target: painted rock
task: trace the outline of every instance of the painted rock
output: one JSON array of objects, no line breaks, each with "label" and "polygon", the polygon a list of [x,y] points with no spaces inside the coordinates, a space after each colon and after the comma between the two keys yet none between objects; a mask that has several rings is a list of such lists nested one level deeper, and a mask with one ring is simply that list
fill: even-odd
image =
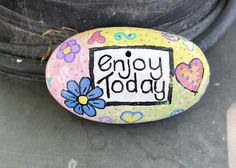
[{"label": "painted rock", "polygon": [[181,113],[190,107],[198,101],[204,93],[208,85],[210,73],[207,61],[202,51],[193,43],[182,37],[164,32],[149,29],[124,27],[114,27],[112,28],[102,28],[91,30],[77,34],[65,41],[55,49],[48,62],[46,69],[46,80],[48,88],[53,97],[64,107],[76,115],[94,121],[108,123],[125,124],[146,122],[163,119]]}]

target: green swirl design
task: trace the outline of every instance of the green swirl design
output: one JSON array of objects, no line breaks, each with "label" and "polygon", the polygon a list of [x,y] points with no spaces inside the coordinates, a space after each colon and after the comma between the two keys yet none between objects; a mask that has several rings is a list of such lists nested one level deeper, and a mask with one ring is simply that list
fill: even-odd
[{"label": "green swirl design", "polygon": [[114,39],[118,41],[120,41],[123,37],[127,39],[128,40],[134,40],[136,37],[137,36],[136,33],[133,33],[127,34],[123,32],[118,32],[114,34]]}]

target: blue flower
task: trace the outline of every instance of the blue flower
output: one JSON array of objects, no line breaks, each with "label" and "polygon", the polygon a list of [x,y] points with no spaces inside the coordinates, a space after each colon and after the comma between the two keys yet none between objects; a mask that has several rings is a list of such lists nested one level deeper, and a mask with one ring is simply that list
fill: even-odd
[{"label": "blue flower", "polygon": [[95,108],[102,109],[106,108],[105,107],[105,102],[104,100],[100,98],[103,94],[103,90],[99,87],[98,86],[92,89],[91,88],[91,83],[90,78],[86,77],[83,77],[80,82],[79,85],[76,81],[72,80],[68,81],[67,84],[67,89],[69,90],[62,90],[61,93],[62,97],[66,99],[64,102],[67,107],[72,108],[74,112],[78,114],[83,115],[84,113],[90,117],[92,117],[96,116],[96,112]]}]

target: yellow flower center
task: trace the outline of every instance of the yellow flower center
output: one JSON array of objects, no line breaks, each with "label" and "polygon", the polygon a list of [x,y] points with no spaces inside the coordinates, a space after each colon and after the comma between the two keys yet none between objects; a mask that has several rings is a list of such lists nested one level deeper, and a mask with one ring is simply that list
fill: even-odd
[{"label": "yellow flower center", "polygon": [[66,47],[63,52],[65,53],[63,54],[67,54],[71,52],[71,51],[70,47]]},{"label": "yellow flower center", "polygon": [[79,95],[78,100],[81,105],[86,105],[88,101],[88,98],[85,96],[80,96]]}]

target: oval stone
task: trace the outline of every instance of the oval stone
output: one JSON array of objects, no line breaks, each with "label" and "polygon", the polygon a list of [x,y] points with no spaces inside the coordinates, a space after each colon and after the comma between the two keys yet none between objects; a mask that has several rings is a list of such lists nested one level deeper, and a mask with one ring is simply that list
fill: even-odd
[{"label": "oval stone", "polygon": [[119,124],[126,124],[146,122],[158,120],[176,115],[183,112],[196,103],[204,93],[209,82],[210,71],[206,58],[201,50],[198,46],[184,38],[170,33],[141,28],[121,27],[114,27],[110,28],[100,28],[87,31],[77,34],[65,41],[56,48],[48,61],[46,69],[46,82],[49,90],[53,97],[64,107],[74,114],[87,119],[99,122]]}]

